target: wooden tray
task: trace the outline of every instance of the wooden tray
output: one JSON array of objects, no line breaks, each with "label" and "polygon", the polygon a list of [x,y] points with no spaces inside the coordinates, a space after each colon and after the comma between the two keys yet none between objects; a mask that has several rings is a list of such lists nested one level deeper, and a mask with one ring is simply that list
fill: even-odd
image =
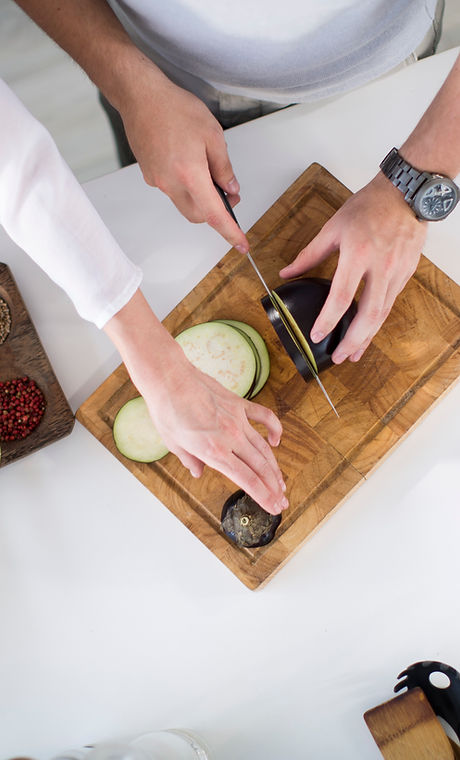
[{"label": "wooden tray", "polygon": [[0,345],[0,381],[10,380],[22,376],[28,376],[36,382],[46,398],[46,409],[38,426],[25,439],[9,442],[1,442],[1,452],[0,467],[5,465],[69,434],[74,426],[74,415],[68,404],[25,306],[15,282],[7,265],[0,262],[0,296],[9,306],[11,317],[11,330],[5,342]]},{"label": "wooden tray", "polygon": [[[457,380],[460,373],[460,288],[424,257],[417,272],[404,290],[374,342],[358,364],[348,362],[328,369],[321,377],[341,417],[337,419],[314,381],[306,384],[283,349],[260,303],[263,291],[246,258],[232,249],[166,318],[165,325],[174,335],[190,325],[212,319],[227,318],[243,320],[253,325],[265,338],[271,356],[271,376],[256,401],[273,409],[283,422],[284,435],[276,455],[286,480],[290,507],[270,545],[255,549],[239,549],[220,532],[220,516],[223,503],[236,489],[234,484],[208,468],[199,480],[193,479],[172,454],[152,465],[136,464],[119,455],[112,441],[113,418],[122,404],[137,394],[122,364],[77,411],[77,418],[145,485],[252,590],[262,585],[283,565],[331,512],[362,482],[442,394]],[[297,180],[253,227],[248,235],[253,255],[271,287],[280,283],[278,270],[293,259],[351,193],[322,167],[314,163]],[[324,264],[310,273],[331,278],[337,259],[332,255]]]}]

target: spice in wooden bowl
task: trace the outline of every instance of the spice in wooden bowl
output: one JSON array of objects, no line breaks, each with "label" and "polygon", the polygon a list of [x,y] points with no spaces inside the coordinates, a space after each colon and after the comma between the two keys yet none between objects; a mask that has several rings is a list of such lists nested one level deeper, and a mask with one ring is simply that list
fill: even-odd
[{"label": "spice in wooden bowl", "polygon": [[43,393],[33,380],[25,376],[6,381],[0,383],[0,440],[7,441],[12,441],[25,438],[36,428],[43,416],[46,407],[46,403]]},{"label": "spice in wooden bowl", "polygon": [[8,305],[4,299],[0,298],[0,344],[4,343],[10,332],[11,326],[11,316],[10,311]]}]

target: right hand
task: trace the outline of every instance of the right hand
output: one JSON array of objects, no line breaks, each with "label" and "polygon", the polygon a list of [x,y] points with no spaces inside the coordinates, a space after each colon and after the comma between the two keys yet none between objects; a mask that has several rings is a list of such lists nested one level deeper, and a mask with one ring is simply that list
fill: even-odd
[{"label": "right hand", "polygon": [[[155,425],[167,447],[175,454],[194,477],[201,477],[205,464],[222,473],[246,492],[264,509],[271,514],[278,514],[289,505],[283,493],[286,489],[282,475],[271,447],[279,444],[282,431],[281,424],[275,414],[266,407],[241,398],[225,388],[215,380],[194,367],[186,360],[185,364],[181,362],[180,371],[171,372],[167,382],[162,383],[162,389],[145,387],[139,388],[146,402]],[[268,442],[251,425],[250,420],[264,425],[268,432]]]},{"label": "right hand", "polygon": [[245,254],[249,248],[247,238],[227,212],[213,184],[213,180],[227,193],[229,202],[233,207],[239,200],[239,184],[235,177],[228,154],[222,127],[201,100],[194,95],[172,83],[149,60],[143,60],[141,67],[136,69],[137,75],[118,105],[128,140],[147,184],[157,187],[167,194],[182,214],[190,221],[196,223],[205,222],[218,231],[228,242]]}]

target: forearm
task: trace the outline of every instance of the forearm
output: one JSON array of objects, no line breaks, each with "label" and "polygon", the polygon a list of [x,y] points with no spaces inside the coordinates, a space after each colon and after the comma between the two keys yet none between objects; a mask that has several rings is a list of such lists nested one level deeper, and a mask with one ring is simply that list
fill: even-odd
[{"label": "forearm", "polygon": [[137,290],[127,304],[106,323],[104,331],[118,350],[133,381],[140,393],[154,389],[157,394],[168,392],[171,387],[172,381],[177,382],[180,378],[180,369],[184,369],[189,365],[181,348],[153,312],[140,290]]},{"label": "forearm", "polygon": [[460,55],[446,80],[422,118],[408,138],[400,148],[400,152],[403,157],[418,169],[443,174],[452,178],[456,177],[460,172]]},{"label": "forearm", "polygon": [[171,84],[160,70],[135,46],[112,10],[105,0],[52,0],[16,0],[17,4],[85,70],[88,75],[114,106],[119,110],[123,101],[128,97],[133,86],[140,86],[141,73],[144,67],[148,67],[150,83],[156,76],[159,87]]},{"label": "forearm", "polygon": [[140,282],[142,273],[125,255],[106,227],[61,156],[48,132],[37,122],[5,84],[0,81],[0,222],[13,240],[69,295],[80,315],[100,327],[130,299]]}]

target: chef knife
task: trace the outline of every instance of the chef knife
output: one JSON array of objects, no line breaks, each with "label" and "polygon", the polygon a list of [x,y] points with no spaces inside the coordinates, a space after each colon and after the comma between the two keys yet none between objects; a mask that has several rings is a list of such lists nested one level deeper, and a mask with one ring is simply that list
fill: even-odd
[{"label": "chef knife", "polygon": [[[249,250],[246,255],[263,286],[268,296],[273,307],[278,315],[290,337],[306,364],[310,372],[317,382],[329,404],[338,418],[339,415],[320,379],[317,370],[301,345],[289,320],[294,320],[285,304],[283,304],[284,308],[282,313],[273,293],[269,288],[264,278],[254,260]],[[228,200],[227,196],[221,187],[214,182],[214,185],[221,198],[226,209],[239,228],[239,223]]]}]

